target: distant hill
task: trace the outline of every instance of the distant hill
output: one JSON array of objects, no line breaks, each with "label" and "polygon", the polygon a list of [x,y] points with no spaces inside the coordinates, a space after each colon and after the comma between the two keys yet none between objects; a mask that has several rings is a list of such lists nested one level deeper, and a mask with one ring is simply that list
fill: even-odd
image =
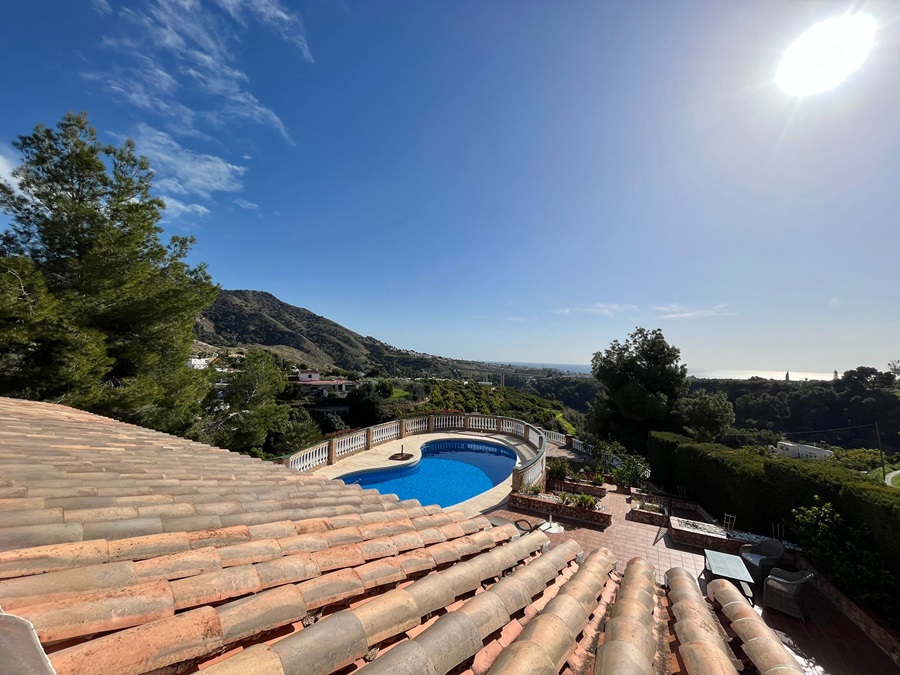
[{"label": "distant hill", "polygon": [[451,359],[397,348],[369,336],[363,336],[311,311],[285,303],[268,292],[249,290],[222,290],[215,301],[197,320],[194,330],[198,340],[211,346],[235,348],[259,345],[294,363],[322,369],[333,366],[354,371],[369,371],[377,369],[390,376],[463,378],[477,379],[493,375],[524,376],[550,374],[541,369]]}]

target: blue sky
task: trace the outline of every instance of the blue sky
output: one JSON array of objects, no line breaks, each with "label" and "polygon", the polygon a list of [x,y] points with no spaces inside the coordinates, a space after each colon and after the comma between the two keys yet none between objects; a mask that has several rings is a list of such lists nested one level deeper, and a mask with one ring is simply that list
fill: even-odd
[{"label": "blue sky", "polygon": [[438,2],[239,0],[61,0],[8,5],[0,31],[5,86],[0,91],[0,174],[17,160],[8,142],[40,122],[52,125],[68,110],[85,110],[105,140],[134,139],[156,168],[156,190],[168,201],[165,229],[197,237],[194,260],[204,260],[222,287],[260,289],[397,346],[453,357],[514,361],[580,363],[638,325],[661,328],[692,368],[827,371],[900,359],[900,279],[898,217],[900,202],[900,4],[888,2],[855,3],[879,22],[876,44],[866,64],[833,92],[796,100],[773,84],[780,55],[790,42],[817,21],[848,11],[848,2]]}]

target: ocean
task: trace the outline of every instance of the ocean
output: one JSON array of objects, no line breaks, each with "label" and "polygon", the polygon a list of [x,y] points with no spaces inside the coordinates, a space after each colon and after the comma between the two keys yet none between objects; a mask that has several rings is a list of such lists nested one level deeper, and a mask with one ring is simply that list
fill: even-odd
[{"label": "ocean", "polygon": [[[724,379],[748,379],[752,377],[761,377],[766,379],[785,380],[786,371],[790,373],[790,380],[794,381],[813,380],[833,380],[833,372],[793,371],[753,370],[721,369],[696,369],[688,368],[688,376],[699,378]],[[526,362],[504,362],[513,365],[517,365],[535,368],[554,368],[564,372],[570,372],[582,374],[591,372],[591,366],[587,364],[531,363]]]}]

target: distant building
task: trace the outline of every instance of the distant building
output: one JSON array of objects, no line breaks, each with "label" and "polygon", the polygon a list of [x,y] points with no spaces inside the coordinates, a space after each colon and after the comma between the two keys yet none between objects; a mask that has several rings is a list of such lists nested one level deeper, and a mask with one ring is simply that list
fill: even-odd
[{"label": "distant building", "polygon": [[188,360],[188,368],[193,369],[201,370],[207,368],[213,359],[209,358],[190,357]]},{"label": "distant building", "polygon": [[320,381],[320,374],[318,371],[309,369],[296,369],[298,380],[301,382],[309,382]]},{"label": "distant building", "polygon": [[779,441],[775,447],[770,446],[778,455],[791,458],[807,459],[824,460],[834,455],[833,451],[809,445],[801,444],[785,441]]}]

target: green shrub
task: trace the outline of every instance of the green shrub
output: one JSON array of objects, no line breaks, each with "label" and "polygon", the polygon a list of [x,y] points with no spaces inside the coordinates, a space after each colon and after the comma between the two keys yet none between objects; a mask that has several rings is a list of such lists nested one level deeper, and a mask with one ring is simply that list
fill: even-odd
[{"label": "green shrub", "polygon": [[613,470],[613,476],[617,484],[623,487],[641,487],[645,485],[650,475],[650,466],[643,458],[636,455],[620,455],[621,465]]},{"label": "green shrub", "polygon": [[[900,490],[866,482],[860,475],[829,462],[790,459],[732,450],[721,445],[696,443],[684,437],[669,433],[653,432],[650,439],[648,456],[655,480],[673,490],[683,487],[687,495],[696,499],[714,515],[735,514],[746,529],[769,535],[772,523],[795,524],[793,509],[816,506],[816,496],[824,503],[830,503],[848,527],[869,533],[859,544],[879,552],[893,574],[900,574]],[[788,539],[795,538],[798,533],[787,530]]]},{"label": "green shrub", "polygon": [[597,505],[597,499],[593,496],[582,493],[576,496],[574,500],[574,505],[580,508],[590,510],[594,510]]},{"label": "green shrub", "polygon": [[571,493],[563,492],[558,495],[562,504],[565,505],[570,505],[574,504],[575,500],[575,495]]},{"label": "green shrub", "polygon": [[559,457],[551,457],[547,459],[546,468],[548,479],[561,481],[566,479],[567,475],[571,474],[571,469],[569,463],[565,458]]}]

